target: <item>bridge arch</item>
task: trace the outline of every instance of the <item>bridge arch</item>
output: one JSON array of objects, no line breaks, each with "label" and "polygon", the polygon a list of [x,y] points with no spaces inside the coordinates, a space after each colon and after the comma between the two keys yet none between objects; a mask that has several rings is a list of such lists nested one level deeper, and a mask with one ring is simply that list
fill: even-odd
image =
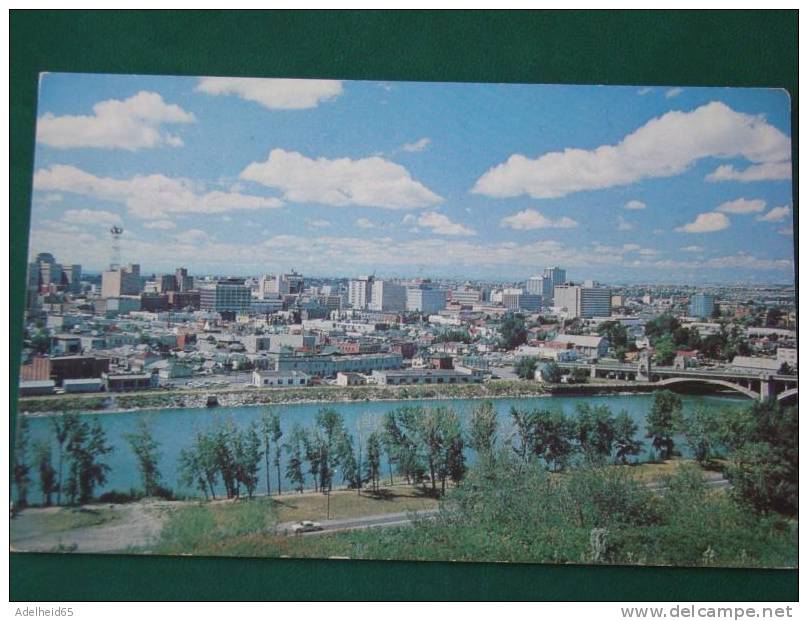
[{"label": "bridge arch", "polygon": [[798,388],[794,387],[786,390],[781,393],[777,395],[778,402],[784,404],[792,401],[796,401],[798,394]]},{"label": "bridge arch", "polygon": [[661,380],[653,384],[656,386],[673,386],[698,383],[703,384],[712,385],[729,389],[737,392],[753,400],[759,400],[760,396],[757,392],[734,383],[724,380],[719,379],[699,378],[674,377]]}]

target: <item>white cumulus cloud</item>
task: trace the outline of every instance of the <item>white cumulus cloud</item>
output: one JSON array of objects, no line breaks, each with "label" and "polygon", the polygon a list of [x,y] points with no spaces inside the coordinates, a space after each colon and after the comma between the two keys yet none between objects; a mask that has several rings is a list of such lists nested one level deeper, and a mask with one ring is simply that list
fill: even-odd
[{"label": "white cumulus cloud", "polygon": [[528,195],[534,198],[556,198],[580,191],[601,189],[633,183],[647,178],[668,177],[682,174],[695,162],[704,158],[723,158],[742,157],[754,163],[787,162],[790,158],[790,138],[761,117],[737,112],[723,103],[715,101],[688,112],[672,111],[649,121],[614,145],[604,145],[592,150],[569,148],[563,151],[546,153],[535,159],[514,153],[504,162],[488,170],[475,183],[472,192],[498,198]]},{"label": "white cumulus cloud", "polygon": [[644,202],[637,200],[629,200],[624,206],[625,209],[630,210],[641,210],[646,209],[646,205]]},{"label": "white cumulus cloud", "polygon": [[767,222],[781,222],[792,215],[790,206],[784,205],[785,206],[774,207],[767,213],[756,217],[756,220]]},{"label": "white cumulus cloud", "polygon": [[745,183],[749,182],[762,181],[790,180],[792,175],[792,168],[790,160],[781,162],[768,162],[759,164],[751,165],[742,170],[738,170],[732,165],[727,164],[719,166],[711,173],[705,176],[705,180],[709,182],[736,181]]},{"label": "white cumulus cloud", "polygon": [[618,220],[617,231],[629,231],[635,229],[634,225],[628,221],[621,215],[619,215]]},{"label": "white cumulus cloud", "polygon": [[666,91],[665,96],[667,98],[671,98],[675,97],[679,95],[683,92],[683,88],[679,87],[675,87],[670,89]]},{"label": "white cumulus cloud", "polygon": [[234,95],[246,100],[255,102],[269,109],[293,110],[314,108],[321,102],[338,97],[343,91],[342,82],[337,80],[275,79],[269,78],[207,77],[201,78],[196,88],[197,91],[212,95]]},{"label": "white cumulus cloud", "polygon": [[699,213],[695,220],[675,229],[677,232],[696,233],[703,233],[714,232],[726,229],[730,226],[730,219],[723,213],[715,212]]},{"label": "white cumulus cloud", "polygon": [[739,214],[743,214],[756,213],[764,211],[766,207],[766,202],[761,199],[751,199],[740,198],[735,200],[723,203],[716,208],[717,211],[726,213]]},{"label": "white cumulus cloud", "polygon": [[324,219],[308,219],[307,222],[308,225],[315,228],[326,228],[331,226],[331,221]]},{"label": "white cumulus cloud", "polygon": [[57,116],[48,112],[37,120],[37,142],[59,149],[84,148],[119,149],[132,151],[163,146],[179,147],[183,144],[181,138],[161,131],[164,124],[184,124],[196,122],[194,115],[175,104],[167,104],[158,93],[142,91],[124,101],[112,99],[94,104],[92,115],[71,115]]},{"label": "white cumulus cloud", "polygon": [[199,188],[193,181],[182,178],[171,178],[158,174],[120,179],[105,177],[99,177],[75,167],[66,165],[55,165],[48,168],[37,170],[34,176],[34,186],[36,190],[55,191],[91,197],[125,205],[130,214],[143,219],[165,219],[168,213],[197,213],[202,214],[221,213],[238,210],[276,209],[284,204],[279,199],[231,192],[213,191],[207,192]]},{"label": "white cumulus cloud", "polygon": [[531,209],[526,209],[502,219],[500,223],[502,227],[508,227],[517,230],[530,230],[548,228],[572,228],[578,226],[578,222],[570,218],[565,216],[555,220],[547,217],[535,210]]},{"label": "white cumulus cloud", "polygon": [[311,159],[299,153],[276,148],[271,151],[266,161],[252,163],[241,172],[240,178],[282,191],[285,199],[294,202],[309,202],[335,206],[347,206],[352,205],[390,209],[412,209],[429,207],[442,202],[442,198],[414,179],[403,166],[377,156],[354,160],[348,158],[330,159],[323,158]]},{"label": "white cumulus cloud", "polygon": [[168,230],[176,228],[176,224],[169,220],[153,220],[155,221],[150,221],[143,224],[144,228],[150,229],[161,230]]},{"label": "white cumulus cloud", "polygon": [[121,224],[122,220],[119,215],[109,211],[104,210],[82,209],[71,209],[64,212],[62,219],[65,222],[78,225],[93,225],[108,226]]},{"label": "white cumulus cloud", "polygon": [[357,226],[364,229],[369,229],[376,228],[376,225],[370,220],[367,218],[361,217],[356,220]]},{"label": "white cumulus cloud", "polygon": [[701,252],[705,249],[701,246],[695,245],[688,245],[690,246],[685,246],[680,248],[681,251],[686,252],[696,253],[697,252]]},{"label": "white cumulus cloud", "polygon": [[476,231],[462,224],[454,222],[446,215],[435,212],[426,212],[419,216],[417,222],[419,226],[430,229],[434,233],[451,236],[469,236],[476,235]]},{"label": "white cumulus cloud", "polygon": [[401,147],[403,151],[410,152],[418,152],[423,151],[429,146],[431,142],[429,138],[425,137],[411,143],[406,143]]}]

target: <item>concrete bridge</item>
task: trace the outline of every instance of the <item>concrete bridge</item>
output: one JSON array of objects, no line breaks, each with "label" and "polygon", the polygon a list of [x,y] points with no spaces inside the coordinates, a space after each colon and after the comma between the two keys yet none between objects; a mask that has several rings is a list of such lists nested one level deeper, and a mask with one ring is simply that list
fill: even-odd
[{"label": "concrete bridge", "polygon": [[700,386],[711,387],[721,390],[731,390],[752,399],[765,400],[773,396],[785,404],[796,403],[798,392],[798,377],[794,375],[785,375],[725,368],[712,369],[708,368],[695,368],[685,369],[666,366],[652,366],[649,360],[643,360],[636,364],[614,363],[559,362],[561,369],[569,370],[580,368],[587,369],[592,379],[601,378],[620,379],[630,381],[647,382],[656,386],[666,386],[674,390]]}]

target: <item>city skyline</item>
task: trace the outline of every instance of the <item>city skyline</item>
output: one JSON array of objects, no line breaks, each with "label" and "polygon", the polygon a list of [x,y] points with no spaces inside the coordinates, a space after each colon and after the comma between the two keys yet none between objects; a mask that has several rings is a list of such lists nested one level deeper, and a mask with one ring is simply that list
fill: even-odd
[{"label": "city skyline", "polygon": [[793,252],[789,104],[785,91],[758,89],[608,87],[285,80],[59,74],[42,74],[29,253],[49,252],[99,273],[110,263],[109,226],[123,226],[122,262],[142,263],[145,272],[170,271],[183,264],[192,272],[249,275],[297,270],[315,277],[360,276],[524,280],[549,265],[566,265],[572,278],[622,282],[738,283],[793,282]]}]

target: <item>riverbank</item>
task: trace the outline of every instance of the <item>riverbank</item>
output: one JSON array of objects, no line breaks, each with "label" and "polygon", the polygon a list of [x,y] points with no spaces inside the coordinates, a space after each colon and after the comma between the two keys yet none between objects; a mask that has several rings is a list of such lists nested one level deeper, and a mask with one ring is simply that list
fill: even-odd
[{"label": "riverbank", "polygon": [[653,384],[622,381],[549,385],[541,382],[521,380],[492,380],[481,384],[459,385],[371,386],[342,387],[336,386],[318,386],[302,388],[257,388],[243,387],[218,390],[164,390],[124,393],[48,396],[19,398],[17,411],[24,415],[50,415],[68,412],[84,412],[107,413],[158,409],[205,408],[209,394],[216,394],[219,407],[331,403],[402,401],[429,399],[496,399],[540,397],[558,395],[568,396],[652,392]]},{"label": "riverbank", "polygon": [[[289,525],[304,520],[323,522],[331,520],[368,520],[386,515],[436,511],[442,500],[429,492],[428,486],[414,485],[397,478],[393,483],[383,480],[377,493],[365,488],[360,492],[340,486],[327,495],[308,488],[302,493],[288,490],[279,495],[259,493],[253,498],[204,500],[200,499],[165,500],[149,498],[123,503],[95,502],[80,506],[30,506],[20,510],[10,522],[10,542],[12,551],[109,553],[118,552],[216,553],[232,555],[238,539],[247,534],[271,536],[277,524]],[[626,470],[633,479],[652,488],[660,486],[683,465],[694,465],[690,459],[676,459],[660,462],[610,466],[618,470]],[[720,469],[702,468],[706,485],[721,478]],[[166,522],[170,524],[170,532],[162,533]],[[239,555],[253,555],[243,551]]]}]

